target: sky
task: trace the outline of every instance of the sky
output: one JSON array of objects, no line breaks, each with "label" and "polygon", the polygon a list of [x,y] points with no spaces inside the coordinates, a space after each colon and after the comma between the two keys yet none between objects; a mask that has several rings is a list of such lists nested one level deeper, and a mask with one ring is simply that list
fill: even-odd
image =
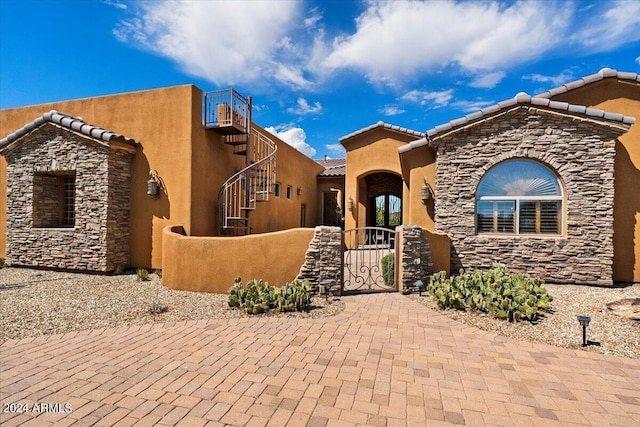
[{"label": "sky", "polygon": [[[380,121],[422,132],[523,92],[533,95],[609,67],[621,71],[640,72],[640,0],[522,1],[329,1],[257,0],[245,1],[107,0],[0,0],[0,109],[192,83],[205,91],[233,87],[244,96],[253,96],[253,120],[312,158],[345,157],[339,138]],[[15,130],[1,129],[2,137]]]}]

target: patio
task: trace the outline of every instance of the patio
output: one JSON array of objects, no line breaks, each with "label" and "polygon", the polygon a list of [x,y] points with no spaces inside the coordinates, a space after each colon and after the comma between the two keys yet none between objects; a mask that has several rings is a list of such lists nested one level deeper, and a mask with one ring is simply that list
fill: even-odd
[{"label": "patio", "polygon": [[446,425],[637,425],[640,421],[640,360],[617,357],[507,339],[458,322],[395,294],[375,294],[346,297],[346,310],[337,316],[323,319],[216,319],[107,329],[7,341],[0,346],[0,397],[4,405],[12,402],[72,404],[72,413],[0,414],[1,425],[186,425],[275,425],[345,426]]}]

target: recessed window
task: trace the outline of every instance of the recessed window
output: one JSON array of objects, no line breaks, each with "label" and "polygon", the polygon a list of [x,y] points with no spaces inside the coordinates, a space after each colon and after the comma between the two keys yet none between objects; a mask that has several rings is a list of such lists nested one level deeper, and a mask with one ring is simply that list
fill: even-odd
[{"label": "recessed window", "polygon": [[274,191],[275,197],[281,198],[281,183],[277,182],[276,182],[274,187]]},{"label": "recessed window", "polygon": [[535,161],[523,159],[516,159],[502,162],[488,171],[479,183],[476,195],[476,225],[477,233],[538,234],[561,234],[562,224],[562,188],[557,177],[549,168]]},{"label": "recessed window", "polygon": [[287,199],[292,199],[292,186],[287,186],[287,193],[286,195]]},{"label": "recessed window", "polygon": [[75,198],[76,190],[75,181],[76,179],[75,172],[69,171],[64,172],[48,173],[35,173],[33,181],[33,227],[40,228],[51,228],[74,227],[75,223]]}]

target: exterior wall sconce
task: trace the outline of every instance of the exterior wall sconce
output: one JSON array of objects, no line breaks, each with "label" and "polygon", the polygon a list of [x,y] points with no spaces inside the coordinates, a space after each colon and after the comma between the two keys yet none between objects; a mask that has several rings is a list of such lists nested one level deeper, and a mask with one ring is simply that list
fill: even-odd
[{"label": "exterior wall sconce", "polygon": [[149,172],[150,178],[147,182],[147,194],[153,198],[159,197],[159,192],[161,185],[161,181],[156,170],[152,170]]},{"label": "exterior wall sconce", "polygon": [[424,183],[421,188],[421,201],[423,205],[426,205],[428,200],[432,197],[433,192],[431,188],[427,183],[425,178]]},{"label": "exterior wall sconce", "polygon": [[297,187],[297,196],[300,196],[302,194],[302,190],[301,187]]},{"label": "exterior wall sconce", "polygon": [[583,335],[583,342],[582,347],[587,346],[586,329],[591,319],[589,316],[579,315],[578,314],[577,319],[582,327]]},{"label": "exterior wall sconce", "polygon": [[348,205],[348,209],[351,211],[353,211],[354,207],[354,201],[352,197],[350,196],[349,195]]}]

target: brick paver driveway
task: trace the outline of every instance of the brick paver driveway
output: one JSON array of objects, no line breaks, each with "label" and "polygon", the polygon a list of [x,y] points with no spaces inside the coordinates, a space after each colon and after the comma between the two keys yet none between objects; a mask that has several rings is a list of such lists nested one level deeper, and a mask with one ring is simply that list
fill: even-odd
[{"label": "brick paver driveway", "polygon": [[[376,426],[465,424],[470,425],[640,425],[640,361],[505,339],[453,321],[395,293],[348,297],[346,311],[334,318],[316,320],[266,319],[212,320],[95,331],[5,342],[1,347],[1,399],[4,411],[10,402],[29,403],[31,414],[0,414],[0,425],[176,425],[193,426],[212,425],[281,426],[290,425],[329,426],[372,425]],[[48,408],[57,412],[33,413],[33,403],[39,403],[38,411]],[[70,404],[72,412],[64,413],[64,404]]]}]

